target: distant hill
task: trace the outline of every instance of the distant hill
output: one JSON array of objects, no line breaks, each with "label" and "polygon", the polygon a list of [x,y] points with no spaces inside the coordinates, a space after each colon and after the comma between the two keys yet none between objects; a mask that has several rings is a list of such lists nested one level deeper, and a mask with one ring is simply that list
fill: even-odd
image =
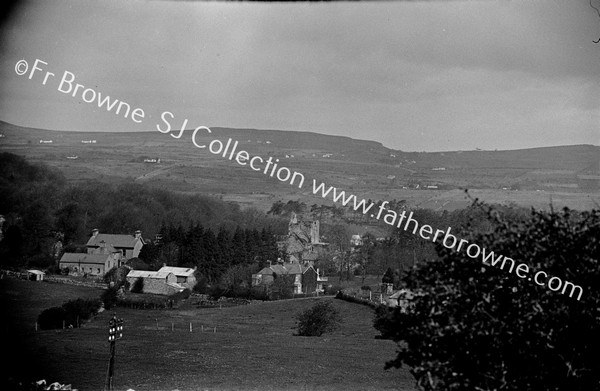
[{"label": "distant hill", "polygon": [[279,159],[278,166],[303,174],[307,181],[302,189],[287,184],[194,146],[191,140],[192,130],[186,131],[180,140],[157,131],[139,132],[76,132],[26,128],[0,121],[0,150],[16,153],[35,161],[43,161],[62,170],[68,180],[140,181],[177,191],[208,193],[245,205],[253,205],[266,210],[277,200],[298,199],[308,203],[325,202],[312,194],[312,179],[323,181],[361,197],[377,199],[403,199],[415,206],[452,209],[467,204],[461,189],[470,188],[482,198],[500,202],[514,202],[526,205],[547,206],[552,193],[552,203],[590,209],[598,199],[598,188],[594,178],[600,175],[600,147],[591,145],[558,146],[517,150],[483,151],[407,152],[388,148],[377,142],[308,132],[248,129],[212,128],[213,133],[199,135],[197,142],[206,143],[218,138],[224,145],[229,138],[238,142],[238,150],[245,150],[251,155]]}]

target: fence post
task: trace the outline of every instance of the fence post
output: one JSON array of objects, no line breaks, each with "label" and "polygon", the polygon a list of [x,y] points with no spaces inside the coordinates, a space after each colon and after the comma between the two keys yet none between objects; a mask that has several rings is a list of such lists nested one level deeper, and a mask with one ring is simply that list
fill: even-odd
[{"label": "fence post", "polygon": [[216,328],[215,326],[213,332],[216,333]]},{"label": "fence post", "polygon": [[174,324],[172,321],[172,331],[174,331]]},{"label": "fence post", "polygon": [[190,324],[190,333],[193,332],[193,329],[191,321]]}]

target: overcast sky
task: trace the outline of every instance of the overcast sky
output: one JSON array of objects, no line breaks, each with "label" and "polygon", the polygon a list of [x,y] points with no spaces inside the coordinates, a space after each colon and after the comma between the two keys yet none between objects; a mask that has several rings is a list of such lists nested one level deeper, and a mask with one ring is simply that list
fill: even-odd
[{"label": "overcast sky", "polygon": [[[600,144],[600,45],[592,42],[600,37],[600,18],[587,0],[526,1],[311,3],[280,4],[148,1],[33,1],[18,9],[2,28],[0,67],[0,120],[24,126],[66,130],[154,130],[163,111],[171,111],[177,119],[189,118],[189,127],[212,126],[311,131],[378,141],[389,147],[409,151],[508,149],[570,144]],[[147,115],[140,125],[56,90],[64,70],[72,72],[79,83],[143,109]],[[31,79],[15,74],[15,62],[24,59],[32,66],[36,58],[49,63],[43,68],[58,75],[44,86],[40,74]]]}]

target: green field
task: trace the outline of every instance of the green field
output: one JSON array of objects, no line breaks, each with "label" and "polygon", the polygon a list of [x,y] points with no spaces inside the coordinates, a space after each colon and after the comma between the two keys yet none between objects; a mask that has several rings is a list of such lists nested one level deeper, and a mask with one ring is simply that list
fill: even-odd
[{"label": "green field", "polygon": [[[124,319],[124,338],[117,342],[117,352],[115,385],[117,389],[158,390],[413,390],[413,380],[408,370],[383,370],[384,362],[394,357],[396,348],[394,342],[376,339],[377,332],[372,327],[373,311],[367,307],[326,297],[272,302],[260,302],[238,307],[199,309],[188,303],[175,310],[143,310],[117,309],[117,315]],[[104,385],[108,361],[107,324],[112,312],[104,312],[80,329],[34,331],[35,320],[41,310],[78,297],[97,297],[101,290],[46,282],[34,282],[5,278],[0,283],[2,312],[5,317],[6,335],[10,335],[7,351],[12,359],[3,369],[10,375],[70,383],[80,390],[101,390]],[[330,300],[341,311],[344,323],[338,331],[319,337],[295,337],[295,314],[311,306],[317,300]]]}]

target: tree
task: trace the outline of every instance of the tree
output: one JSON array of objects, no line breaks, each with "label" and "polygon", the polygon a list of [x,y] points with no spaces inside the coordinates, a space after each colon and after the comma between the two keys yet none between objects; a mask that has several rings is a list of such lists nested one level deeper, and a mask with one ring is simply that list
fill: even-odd
[{"label": "tree", "polygon": [[274,300],[288,299],[293,297],[294,293],[294,283],[295,277],[292,275],[286,275],[284,274],[280,275],[274,274],[274,280],[270,287],[270,298]]},{"label": "tree", "polygon": [[508,220],[492,209],[477,204],[486,211],[493,230],[463,235],[469,242],[529,264],[531,278],[539,271],[547,272],[546,284],[551,275],[579,286],[584,290],[582,297],[550,291],[549,286],[539,286],[530,279],[520,277],[494,266],[487,266],[467,256],[464,251],[457,252],[441,246],[436,247],[440,257],[421,264],[406,274],[402,283],[416,295],[409,311],[380,309],[374,325],[385,336],[399,343],[399,352],[395,359],[387,363],[387,367],[409,366],[422,390],[586,390],[597,389],[600,382],[600,361],[596,358],[600,347],[600,267],[600,210],[578,213],[565,209],[559,212],[532,211],[529,217]]},{"label": "tree", "polygon": [[350,249],[350,235],[346,227],[341,224],[335,224],[328,232],[328,236],[330,243],[330,248],[334,256],[337,257],[339,270],[340,282],[343,278],[345,270],[346,272],[346,277],[348,280],[352,278],[350,271],[351,265],[351,259],[349,255]]},{"label": "tree", "polygon": [[303,336],[320,336],[325,333],[334,331],[340,326],[341,318],[339,311],[328,301],[321,301],[296,316],[297,320],[297,325],[298,335]]}]

